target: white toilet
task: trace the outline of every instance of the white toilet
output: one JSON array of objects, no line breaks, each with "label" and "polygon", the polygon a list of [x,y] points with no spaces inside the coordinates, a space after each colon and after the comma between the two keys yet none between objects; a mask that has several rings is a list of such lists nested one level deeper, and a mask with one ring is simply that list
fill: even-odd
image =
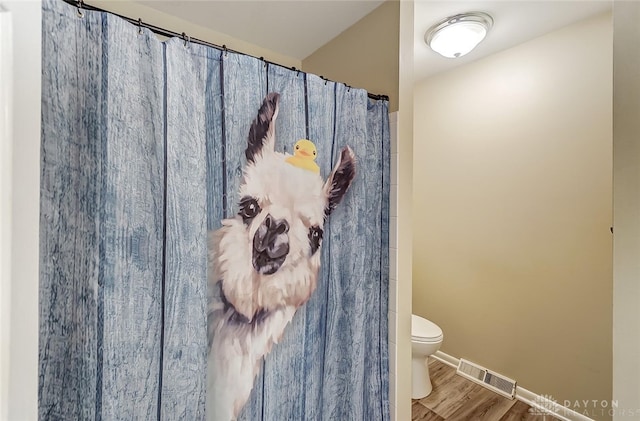
[{"label": "white toilet", "polygon": [[412,399],[420,399],[429,395],[432,390],[432,385],[429,376],[427,357],[437,351],[441,346],[443,339],[443,332],[435,323],[416,315],[412,315],[411,339],[412,345]]}]

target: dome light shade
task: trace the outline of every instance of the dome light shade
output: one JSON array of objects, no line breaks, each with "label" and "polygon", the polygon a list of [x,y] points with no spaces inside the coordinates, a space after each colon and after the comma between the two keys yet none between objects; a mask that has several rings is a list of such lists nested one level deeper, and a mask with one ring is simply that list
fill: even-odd
[{"label": "dome light shade", "polygon": [[436,52],[447,58],[457,58],[463,56],[473,50],[485,37],[493,23],[493,19],[488,14],[480,12],[470,12],[449,17],[439,22],[428,30],[425,35],[425,42]]}]

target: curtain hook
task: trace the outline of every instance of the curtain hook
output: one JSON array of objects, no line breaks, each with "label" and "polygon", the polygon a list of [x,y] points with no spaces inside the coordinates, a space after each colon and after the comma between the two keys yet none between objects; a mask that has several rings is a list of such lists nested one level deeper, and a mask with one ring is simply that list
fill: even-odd
[{"label": "curtain hook", "polygon": [[83,14],[82,8],[84,8],[84,1],[82,0],[78,0],[77,5],[77,15],[79,18],[83,18],[84,16],[84,12]]},{"label": "curtain hook", "polygon": [[228,50],[226,45],[224,43],[222,47],[224,52],[224,57],[227,57],[228,53]]},{"label": "curtain hook", "polygon": [[263,67],[266,68],[267,68],[267,63],[262,55],[259,59],[263,62]]},{"label": "curtain hook", "polygon": [[327,80],[324,76],[320,76],[320,78],[324,80],[324,85],[326,86],[328,79]]},{"label": "curtain hook", "polygon": [[184,41],[184,47],[187,47],[188,43],[190,43],[190,37],[184,32],[182,32],[182,37]]},{"label": "curtain hook", "polygon": [[140,17],[138,20],[138,34],[141,35],[143,34],[142,23],[142,21]]}]

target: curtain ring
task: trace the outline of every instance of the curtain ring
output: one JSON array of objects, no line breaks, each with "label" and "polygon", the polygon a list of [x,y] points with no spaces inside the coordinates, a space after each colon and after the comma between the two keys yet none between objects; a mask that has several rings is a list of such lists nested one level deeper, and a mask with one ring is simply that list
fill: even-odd
[{"label": "curtain ring", "polygon": [[138,20],[138,34],[141,35],[143,34],[142,23],[142,21],[140,17]]},{"label": "curtain ring", "polygon": [[84,6],[84,1],[82,0],[78,0],[77,5],[77,15],[79,18],[83,18],[84,16],[82,9]]}]

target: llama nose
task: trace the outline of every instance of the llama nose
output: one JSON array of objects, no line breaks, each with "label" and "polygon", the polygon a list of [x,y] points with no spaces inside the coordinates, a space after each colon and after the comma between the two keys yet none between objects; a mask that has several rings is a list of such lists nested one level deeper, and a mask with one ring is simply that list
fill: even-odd
[{"label": "llama nose", "polygon": [[288,253],[289,249],[288,233],[289,229],[289,223],[284,219],[275,219],[269,213],[254,235],[253,248],[259,253],[266,253],[269,258],[274,259],[284,256]]}]

